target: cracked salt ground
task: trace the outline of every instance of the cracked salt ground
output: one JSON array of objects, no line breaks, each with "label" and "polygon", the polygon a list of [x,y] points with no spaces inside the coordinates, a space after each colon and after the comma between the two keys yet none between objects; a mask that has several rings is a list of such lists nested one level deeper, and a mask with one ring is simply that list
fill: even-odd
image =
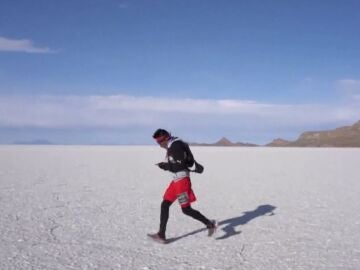
[{"label": "cracked salt ground", "polygon": [[359,173],[360,149],[203,148],[194,146],[193,153],[205,166],[205,174],[193,176],[192,182],[198,198],[195,207],[210,217],[218,220],[219,227],[215,236],[210,239],[202,225],[183,215],[177,205],[172,205],[168,229],[168,237],[174,239],[170,244],[161,245],[148,240],[146,234],[157,230],[161,197],[170,177],[152,165],[163,158],[163,152],[155,147],[0,146],[0,201],[2,212],[0,216],[0,269],[141,269],[146,270],[199,269],[277,269],[334,269],[356,270],[360,268],[360,203],[358,196],[360,189]]}]

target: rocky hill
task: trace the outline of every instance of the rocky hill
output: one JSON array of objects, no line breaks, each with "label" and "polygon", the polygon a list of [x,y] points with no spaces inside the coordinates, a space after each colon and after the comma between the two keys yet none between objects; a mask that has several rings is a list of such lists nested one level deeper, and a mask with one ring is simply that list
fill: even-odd
[{"label": "rocky hill", "polygon": [[290,143],[291,145],[291,141],[286,140],[279,138],[278,138],[274,140],[270,143],[265,146],[281,147],[289,146]]},{"label": "rocky hill", "polygon": [[360,121],[359,121],[351,126],[340,127],[333,130],[325,131],[314,131],[306,132],[302,133],[298,139],[294,141],[288,141],[280,139],[275,140],[266,146],[275,146],[312,147],[360,147]]}]

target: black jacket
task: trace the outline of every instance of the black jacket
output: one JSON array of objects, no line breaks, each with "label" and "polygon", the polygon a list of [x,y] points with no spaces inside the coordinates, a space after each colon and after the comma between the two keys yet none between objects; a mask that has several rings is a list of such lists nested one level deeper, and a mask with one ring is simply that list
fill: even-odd
[{"label": "black jacket", "polygon": [[172,138],[170,141],[170,145],[167,151],[167,160],[168,160],[166,168],[168,170],[175,173],[181,171],[189,170],[189,167],[192,167],[194,163],[194,159],[188,144],[177,138]]}]

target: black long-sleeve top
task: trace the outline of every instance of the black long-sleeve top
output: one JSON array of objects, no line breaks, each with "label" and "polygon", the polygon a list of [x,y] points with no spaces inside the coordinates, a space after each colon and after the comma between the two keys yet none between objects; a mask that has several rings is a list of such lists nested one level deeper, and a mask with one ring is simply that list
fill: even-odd
[{"label": "black long-sleeve top", "polygon": [[194,162],[194,160],[193,156],[189,147],[186,143],[181,140],[177,138],[172,138],[169,143],[169,147],[167,150],[168,170],[174,173],[176,173],[182,171],[188,171],[189,167],[193,166]]}]

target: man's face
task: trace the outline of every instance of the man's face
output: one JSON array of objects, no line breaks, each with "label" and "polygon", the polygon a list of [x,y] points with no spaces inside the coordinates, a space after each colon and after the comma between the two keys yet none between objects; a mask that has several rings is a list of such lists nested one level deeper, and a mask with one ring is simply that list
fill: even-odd
[{"label": "man's face", "polygon": [[164,136],[160,136],[156,138],[155,139],[157,143],[158,143],[160,147],[167,149],[168,142],[169,138],[169,136],[165,135]]}]

